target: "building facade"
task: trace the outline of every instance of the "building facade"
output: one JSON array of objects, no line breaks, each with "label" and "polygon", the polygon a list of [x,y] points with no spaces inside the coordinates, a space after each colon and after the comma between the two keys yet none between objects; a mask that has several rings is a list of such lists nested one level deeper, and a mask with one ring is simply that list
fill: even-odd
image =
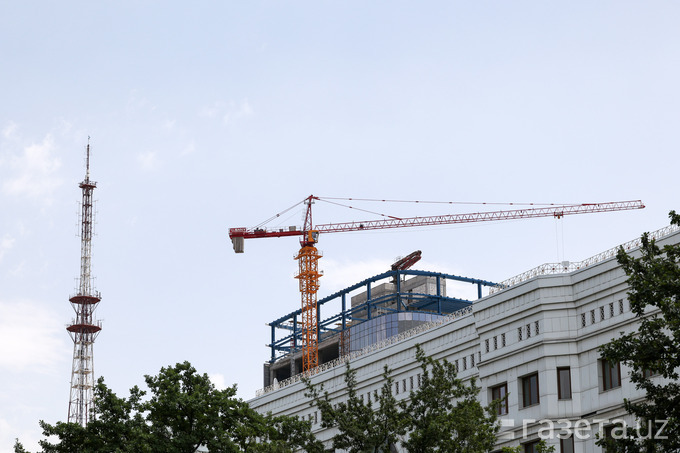
[{"label": "building facade", "polygon": [[[416,345],[421,345],[425,354],[457,364],[459,377],[466,379],[475,378],[481,389],[479,396],[482,405],[507,395],[506,403],[499,408],[500,428],[497,447],[521,445],[524,451],[531,452],[540,437],[556,447],[556,452],[602,452],[595,444],[598,435],[605,435],[622,420],[629,424],[633,422],[622,407],[624,398],[634,401],[645,397],[630,381],[628,368],[621,364],[611,364],[600,359],[599,347],[625,332],[635,331],[637,323],[628,303],[626,276],[617,262],[614,248],[583,262],[541,266],[501,285],[491,294],[462,309],[378,342],[321,366],[311,377],[313,383],[323,385],[334,401],[342,401],[346,396],[344,382],[345,360],[357,371],[358,392],[365,399],[373,398],[383,385],[382,372],[385,365],[389,367],[395,380],[393,392],[398,399],[408,398],[410,390],[417,387],[421,370],[415,359]],[[262,413],[294,415],[312,420],[314,433],[322,440],[330,440],[334,430],[321,428],[319,410],[311,406],[299,375],[263,389],[249,404]],[[669,227],[654,233],[659,244],[680,243],[680,230]],[[636,254],[639,242],[634,241],[623,245],[630,253]]]}]

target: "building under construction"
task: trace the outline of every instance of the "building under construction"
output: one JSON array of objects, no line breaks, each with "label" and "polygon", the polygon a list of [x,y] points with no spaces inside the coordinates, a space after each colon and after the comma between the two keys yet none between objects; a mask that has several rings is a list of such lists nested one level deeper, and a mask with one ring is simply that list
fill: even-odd
[{"label": "building under construction", "polygon": [[[481,390],[478,397],[483,404],[508,396],[497,409],[501,424],[496,447],[519,446],[527,453],[535,451],[541,429],[550,421],[557,426],[580,423],[579,435],[563,436],[558,429],[542,436],[561,453],[604,451],[594,443],[621,420],[634,423],[623,407],[624,397],[634,402],[643,399],[645,393],[635,388],[624,365],[601,360],[599,347],[624,333],[635,332],[638,322],[627,300],[627,277],[616,259],[617,246],[581,262],[545,264],[500,283],[409,269],[393,270],[367,279],[319,301],[319,312],[331,301],[340,301],[341,312],[318,317],[320,366],[300,373],[298,310],[271,322],[270,358],[265,365],[264,388],[248,403],[259,412],[295,416],[310,420],[314,434],[329,446],[335,430],[322,427],[319,410],[311,405],[300,377],[307,376],[313,384],[322,384],[333,404],[347,399],[344,375],[346,362],[356,371],[357,391],[364,402],[376,397],[383,384],[382,369],[388,365],[394,379],[392,394],[400,401],[419,385],[420,367],[415,358],[416,345],[420,345],[427,355],[454,363],[462,380],[475,379]],[[445,282],[453,281],[477,285],[480,297],[472,302],[448,296]],[[680,243],[680,229],[670,226],[650,234],[660,246]],[[639,257],[638,239],[621,245],[627,252]],[[482,296],[485,286],[489,293]]]}]

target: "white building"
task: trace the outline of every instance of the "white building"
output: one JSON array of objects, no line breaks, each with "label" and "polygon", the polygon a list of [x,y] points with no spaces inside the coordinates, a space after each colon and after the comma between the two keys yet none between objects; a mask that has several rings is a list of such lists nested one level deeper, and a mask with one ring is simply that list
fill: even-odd
[{"label": "white building", "polygon": [[[579,263],[564,263],[539,267],[504,283],[507,287],[477,301],[471,306],[439,320],[422,325],[347,356],[353,369],[357,370],[358,392],[368,399],[381,388],[384,364],[392,369],[396,384],[393,391],[398,398],[405,398],[418,382],[419,365],[415,360],[415,345],[420,344],[427,355],[446,359],[458,365],[459,377],[466,379],[475,376],[481,389],[480,400],[484,404],[508,393],[507,405],[501,408],[502,427],[498,439],[498,447],[523,445],[524,451],[531,452],[540,432],[558,452],[601,452],[595,444],[597,432],[610,430],[614,420],[621,419],[632,422],[623,409],[623,398],[634,400],[644,397],[629,380],[627,367],[620,365],[610,366],[600,360],[599,347],[624,332],[636,330],[636,321],[628,303],[626,277],[615,258],[616,248]],[[306,417],[312,420],[315,433],[322,440],[330,439],[334,432],[320,428],[320,415],[304,395],[305,389],[298,375],[260,391],[250,403],[257,411]],[[345,397],[344,380],[344,358],[321,365],[312,379],[314,384],[322,383],[333,399],[341,400]],[[680,242],[679,228],[668,227],[653,234],[659,244]],[[623,245],[634,254],[639,240]],[[560,433],[573,435],[566,439],[557,438]],[[551,432],[548,420],[553,421],[555,429]]]}]

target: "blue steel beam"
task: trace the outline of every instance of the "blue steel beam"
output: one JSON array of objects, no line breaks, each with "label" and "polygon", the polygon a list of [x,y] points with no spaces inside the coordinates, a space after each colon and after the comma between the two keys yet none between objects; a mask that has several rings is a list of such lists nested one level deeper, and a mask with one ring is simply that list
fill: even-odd
[{"label": "blue steel beam", "polygon": [[[445,314],[472,303],[467,300],[441,296],[441,279],[447,279],[478,285],[478,297],[481,298],[481,290],[482,286],[494,287],[498,284],[489,281],[441,273],[407,269],[403,270],[389,271],[376,275],[323,298],[317,302],[318,332],[320,341],[322,333],[339,333],[346,329],[348,320],[364,321],[372,317],[372,311],[376,308],[396,300],[397,308],[393,309],[385,307],[380,307],[385,311],[390,312],[401,311],[403,298],[409,300],[409,307],[402,307],[410,311],[420,311],[436,304],[436,314]],[[276,351],[289,353],[296,348],[289,347],[291,339],[295,347],[300,333],[297,328],[297,316],[301,314],[301,308],[267,324],[272,328],[272,343],[266,345],[271,348],[272,358],[270,362],[278,360],[275,356]],[[436,277],[437,281],[437,295],[401,293],[401,275]],[[386,279],[391,277],[396,280],[397,292],[371,300],[371,283]],[[362,287],[366,287],[367,301],[359,306],[346,309],[346,297],[349,293]],[[321,306],[340,297],[342,301],[342,311],[338,314],[321,321]],[[282,329],[292,332],[277,341],[275,335],[275,329]],[[342,328],[328,326],[339,321]],[[366,311],[367,318],[357,316],[357,314]]]}]

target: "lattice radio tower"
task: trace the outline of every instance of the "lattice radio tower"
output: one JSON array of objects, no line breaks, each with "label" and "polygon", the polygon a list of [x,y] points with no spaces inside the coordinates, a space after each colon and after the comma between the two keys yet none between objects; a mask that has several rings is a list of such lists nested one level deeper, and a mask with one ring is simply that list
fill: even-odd
[{"label": "lattice radio tower", "polygon": [[85,426],[94,415],[93,402],[94,373],[93,362],[93,345],[96,338],[101,329],[101,322],[94,318],[94,312],[101,299],[100,293],[93,289],[91,270],[91,248],[93,232],[93,192],[96,187],[96,182],[89,180],[90,147],[88,138],[86,161],[86,173],[85,180],[78,185],[82,189],[81,222],[80,236],[81,240],[81,260],[79,282],[76,294],[70,297],[70,302],[75,312],[75,317],[67,329],[74,343],[68,421]]}]

